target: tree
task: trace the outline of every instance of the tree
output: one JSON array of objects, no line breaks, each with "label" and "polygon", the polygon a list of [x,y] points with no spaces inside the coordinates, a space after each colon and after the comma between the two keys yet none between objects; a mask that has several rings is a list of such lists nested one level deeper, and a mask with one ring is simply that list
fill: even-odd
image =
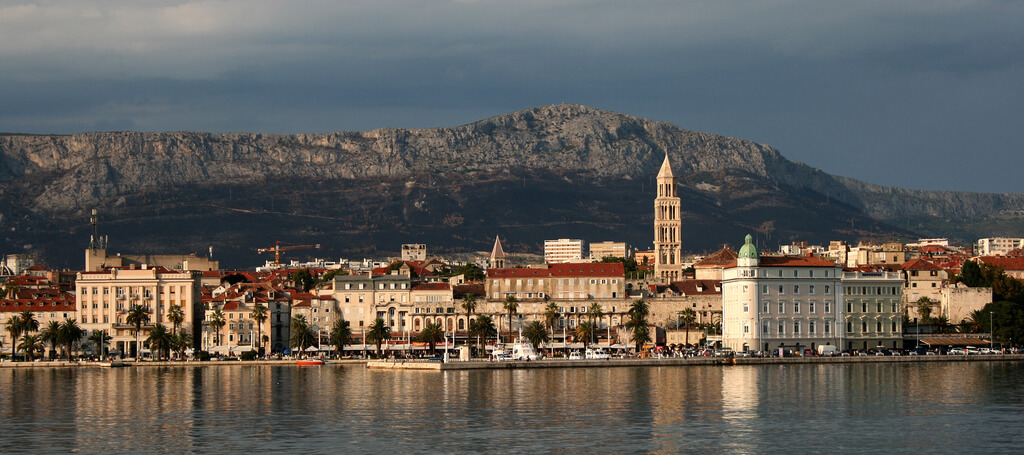
[{"label": "tree", "polygon": [[38,332],[40,326],[38,321],[35,316],[30,310],[24,310],[19,315],[21,322],[22,333]]},{"label": "tree", "polygon": [[18,348],[26,354],[30,362],[34,360],[35,354],[45,348],[40,336],[26,333],[22,338],[18,346]]},{"label": "tree", "polygon": [[689,347],[689,337],[688,337],[690,326],[696,319],[696,312],[691,308],[687,308],[682,310],[680,314],[680,321],[685,324],[686,330],[686,338],[685,338],[687,347]]},{"label": "tree", "polygon": [[41,342],[50,344],[50,360],[54,357],[57,351],[57,347],[60,345],[60,322],[53,320],[47,324],[45,329],[40,334]]},{"label": "tree", "polygon": [[553,334],[555,327],[561,316],[558,305],[554,302],[549,302],[545,308],[544,313],[544,320],[549,329]]},{"label": "tree", "polygon": [[970,287],[988,287],[992,284],[983,276],[981,268],[978,263],[972,260],[965,260],[961,268],[960,274],[955,277],[954,281],[963,283]]},{"label": "tree", "polygon": [[310,346],[316,341],[307,321],[303,315],[297,315],[292,317],[291,326],[291,331],[292,331],[290,343],[291,347],[300,349],[300,358],[305,354],[305,349]]},{"label": "tree", "polygon": [[590,321],[594,328],[592,336],[591,343],[594,343],[597,333],[600,327],[600,320],[604,314],[602,306],[596,302],[593,302],[588,309],[588,313],[590,317]]},{"label": "tree", "polygon": [[539,352],[541,344],[548,342],[550,339],[548,331],[544,325],[539,321],[532,321],[525,326],[523,330],[523,335],[531,344],[534,348],[535,351]]},{"label": "tree", "polygon": [[381,346],[383,342],[391,339],[391,333],[390,328],[383,319],[377,318],[371,325],[365,334],[365,339],[375,344],[376,346],[376,352],[377,358],[380,358],[381,352]]},{"label": "tree", "polygon": [[490,337],[497,336],[497,329],[491,317],[487,315],[481,315],[473,321],[470,326],[470,335],[477,338],[480,345],[481,351],[485,351],[485,340]]},{"label": "tree", "polygon": [[65,348],[67,359],[70,363],[72,353],[77,345],[85,335],[85,330],[80,327],[75,319],[70,318],[66,318],[63,322],[59,324],[58,333],[58,340]]},{"label": "tree", "polygon": [[187,331],[183,331],[172,336],[171,345],[172,349],[178,353],[178,359],[184,359],[185,351],[192,346],[192,337]]},{"label": "tree", "polygon": [[220,345],[220,331],[226,324],[226,322],[223,313],[220,309],[216,309],[209,316],[208,324],[215,332],[214,343],[215,347]]},{"label": "tree", "polygon": [[518,308],[518,301],[515,296],[510,294],[506,297],[504,301],[503,306],[508,315],[509,338],[509,342],[511,342],[513,338],[512,329],[512,316],[517,312]]},{"label": "tree", "polygon": [[88,341],[92,343],[96,346],[97,351],[97,356],[102,357],[105,348],[110,339],[105,330],[94,330],[89,336]]},{"label": "tree", "polygon": [[172,325],[172,334],[177,334],[178,329],[185,320],[185,315],[183,310],[180,305],[172,305],[168,310],[167,316],[168,320]]},{"label": "tree", "polygon": [[461,307],[466,311],[467,315],[468,320],[476,310],[477,306],[477,300],[475,294],[467,294],[463,296]]},{"label": "tree", "polygon": [[638,299],[632,303],[627,313],[627,317],[626,328],[632,332],[631,337],[632,341],[636,344],[636,351],[640,352],[645,344],[651,341],[651,338],[647,319],[649,315],[649,305],[642,299]]},{"label": "tree", "polygon": [[453,275],[463,275],[467,281],[480,281],[485,279],[485,273],[480,267],[472,263],[467,263],[467,264],[457,267],[450,273]]},{"label": "tree", "polygon": [[352,342],[352,333],[349,322],[339,318],[335,320],[330,332],[330,344],[334,346],[339,356],[343,355],[344,347]]},{"label": "tree", "polygon": [[251,317],[256,323],[258,332],[257,340],[260,340],[260,344],[257,352],[262,356],[264,351],[262,331],[263,326],[269,316],[266,307],[259,303],[254,306]]},{"label": "tree", "polygon": [[163,324],[157,323],[150,331],[146,341],[150,348],[155,359],[159,361],[162,353],[169,352],[173,336]]},{"label": "tree", "polygon": [[292,279],[296,286],[300,288],[305,292],[308,292],[318,281],[313,277],[308,269],[303,269],[297,271],[292,274]]},{"label": "tree", "polygon": [[5,325],[5,329],[11,337],[12,343],[12,358],[16,357],[18,349],[17,345],[23,331],[22,328],[21,318],[17,315],[10,316]]},{"label": "tree", "polygon": [[593,322],[585,321],[578,324],[576,328],[575,333],[577,339],[582,340],[584,344],[584,348],[587,349],[592,340],[597,329]]},{"label": "tree", "polygon": [[133,304],[130,308],[126,317],[126,323],[134,326],[135,330],[134,330],[136,339],[135,348],[135,354],[136,360],[141,360],[140,341],[139,339],[142,325],[147,324],[150,320],[150,312],[147,308],[137,304]]},{"label": "tree", "polygon": [[439,324],[432,322],[426,324],[423,329],[417,337],[418,341],[427,343],[430,349],[432,355],[434,355],[436,344],[444,340],[444,332]]},{"label": "tree", "polygon": [[932,301],[927,297],[921,297],[917,302],[918,310],[918,314],[920,315],[922,323],[927,324],[931,323],[931,314],[933,306]]}]

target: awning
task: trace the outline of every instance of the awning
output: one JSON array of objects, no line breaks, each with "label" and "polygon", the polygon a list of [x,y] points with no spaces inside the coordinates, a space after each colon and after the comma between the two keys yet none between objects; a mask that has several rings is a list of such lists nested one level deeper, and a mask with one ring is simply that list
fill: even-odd
[{"label": "awning", "polygon": [[958,337],[928,337],[926,338],[921,338],[920,342],[929,346],[975,346],[988,345],[991,341],[985,339],[970,337],[972,338]]},{"label": "awning", "polygon": [[207,352],[221,354],[226,354],[230,352],[231,348],[230,346],[223,345],[221,346],[217,346],[211,347]]}]

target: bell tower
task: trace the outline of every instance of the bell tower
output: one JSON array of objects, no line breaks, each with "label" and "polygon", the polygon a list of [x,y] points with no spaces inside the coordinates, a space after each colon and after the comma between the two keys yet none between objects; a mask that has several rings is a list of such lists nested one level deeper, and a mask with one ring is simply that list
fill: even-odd
[{"label": "bell tower", "polygon": [[680,199],[677,192],[677,182],[670,165],[667,153],[665,159],[657,176],[657,196],[654,203],[655,213],[654,227],[655,241],[655,279],[665,283],[675,280],[682,279],[681,230]]}]

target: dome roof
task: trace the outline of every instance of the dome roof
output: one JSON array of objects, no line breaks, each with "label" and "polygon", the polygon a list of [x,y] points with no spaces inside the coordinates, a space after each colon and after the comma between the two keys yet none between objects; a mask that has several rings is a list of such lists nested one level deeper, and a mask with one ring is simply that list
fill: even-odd
[{"label": "dome roof", "polygon": [[760,256],[756,248],[752,243],[753,239],[751,235],[747,234],[745,238],[745,244],[740,249],[738,254],[738,258],[752,259],[756,259]]}]

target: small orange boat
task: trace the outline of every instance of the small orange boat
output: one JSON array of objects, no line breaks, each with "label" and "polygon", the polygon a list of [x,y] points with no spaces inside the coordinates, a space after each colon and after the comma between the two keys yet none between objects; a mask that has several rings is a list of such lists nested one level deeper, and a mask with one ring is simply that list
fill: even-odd
[{"label": "small orange boat", "polygon": [[300,360],[297,360],[296,364],[300,366],[320,366],[325,364],[324,360],[314,359],[304,359]]}]

